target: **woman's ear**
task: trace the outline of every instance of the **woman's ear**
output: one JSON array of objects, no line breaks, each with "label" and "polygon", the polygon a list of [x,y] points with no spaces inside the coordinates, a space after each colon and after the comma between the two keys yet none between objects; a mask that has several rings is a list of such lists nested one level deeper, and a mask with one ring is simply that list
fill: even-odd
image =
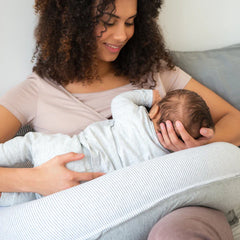
[{"label": "woman's ear", "polygon": [[156,118],[159,112],[159,106],[156,104],[154,104],[150,110],[148,116],[149,114],[149,118],[152,120]]}]

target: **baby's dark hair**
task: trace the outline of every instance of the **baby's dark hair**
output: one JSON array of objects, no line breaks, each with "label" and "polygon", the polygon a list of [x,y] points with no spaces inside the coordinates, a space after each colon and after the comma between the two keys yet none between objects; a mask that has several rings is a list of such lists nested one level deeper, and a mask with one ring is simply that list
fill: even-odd
[{"label": "baby's dark hair", "polygon": [[[192,137],[196,139],[201,137],[200,128],[205,127],[214,129],[214,123],[211,116],[209,108],[206,103],[201,96],[200,96],[195,92],[183,89],[177,89],[179,90],[174,90],[167,93],[165,97],[158,103],[157,103],[160,109],[160,118],[158,124],[162,122],[166,122],[168,119],[172,122],[174,127],[177,120],[181,121],[185,128]],[[179,133],[176,131],[177,135]]]}]

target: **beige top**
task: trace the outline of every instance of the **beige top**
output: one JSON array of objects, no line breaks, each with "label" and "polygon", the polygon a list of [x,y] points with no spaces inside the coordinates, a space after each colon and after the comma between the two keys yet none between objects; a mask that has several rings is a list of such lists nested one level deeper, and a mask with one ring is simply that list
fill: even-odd
[{"label": "beige top", "polygon": [[[0,103],[18,118],[22,124],[22,125],[31,124],[36,131],[47,133],[62,133],[70,135],[77,134],[90,124],[97,121],[105,120],[111,117],[111,112],[110,107],[112,98],[123,92],[138,88],[129,84],[109,90],[91,93],[72,94],[60,85],[48,80],[40,78],[36,73],[32,73],[27,79],[0,98]],[[176,68],[175,70],[158,73],[155,76],[158,80],[156,89],[159,89],[161,96],[164,96],[167,92],[171,90],[184,88],[191,77],[180,69]]]}]

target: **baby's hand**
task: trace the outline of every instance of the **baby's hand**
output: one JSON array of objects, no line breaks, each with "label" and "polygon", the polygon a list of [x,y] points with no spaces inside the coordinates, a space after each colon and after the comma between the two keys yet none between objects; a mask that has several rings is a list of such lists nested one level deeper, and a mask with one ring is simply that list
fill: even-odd
[{"label": "baby's hand", "polygon": [[152,105],[156,104],[157,103],[162,99],[158,90],[153,90],[153,100]]}]

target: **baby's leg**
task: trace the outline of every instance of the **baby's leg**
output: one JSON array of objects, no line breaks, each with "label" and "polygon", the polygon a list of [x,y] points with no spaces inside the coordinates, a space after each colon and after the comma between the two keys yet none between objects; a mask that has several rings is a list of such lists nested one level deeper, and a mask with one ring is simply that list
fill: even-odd
[{"label": "baby's leg", "polygon": [[0,207],[3,207],[10,206],[18,204],[29,201],[36,199],[35,193],[27,192],[3,192],[0,198]]}]

